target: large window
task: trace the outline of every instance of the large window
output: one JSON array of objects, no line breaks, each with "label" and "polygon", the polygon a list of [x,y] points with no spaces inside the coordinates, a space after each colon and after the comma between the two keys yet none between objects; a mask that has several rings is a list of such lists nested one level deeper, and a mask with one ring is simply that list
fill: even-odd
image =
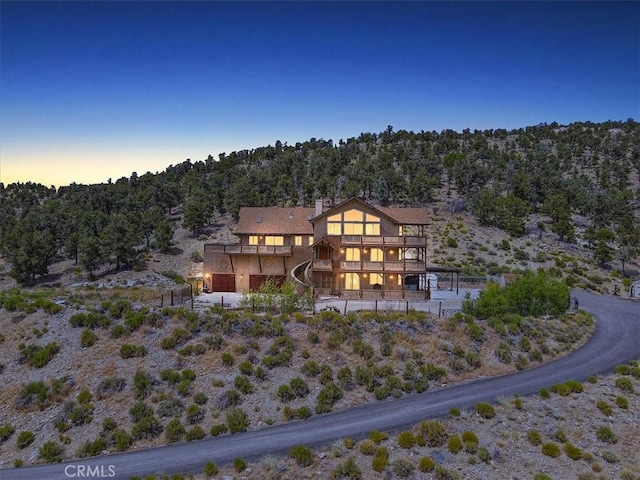
[{"label": "large window", "polygon": [[347,248],[346,251],[346,261],[360,261],[360,249],[358,248]]},{"label": "large window", "polygon": [[380,235],[380,218],[376,216],[354,209],[330,216],[327,220],[327,235]]},{"label": "large window", "polygon": [[284,244],[284,237],[282,236],[278,236],[272,235],[270,236],[265,236],[265,245],[272,246],[283,246]]},{"label": "large window", "polygon": [[382,274],[377,273],[373,273],[371,274],[370,275],[370,286],[379,285],[381,286],[383,283],[383,279]]},{"label": "large window", "polygon": [[359,274],[357,273],[351,273],[351,272],[345,274],[345,289],[348,290],[359,290],[360,288],[360,283]]},{"label": "large window", "polygon": [[296,235],[294,238],[294,245],[297,246],[302,246],[303,244],[303,237],[299,235]]},{"label": "large window", "polygon": [[249,245],[258,245],[258,236],[256,235],[250,235],[249,238]]},{"label": "large window", "polygon": [[370,251],[370,261],[375,262],[379,262],[383,261],[383,250],[379,248],[371,248]]}]

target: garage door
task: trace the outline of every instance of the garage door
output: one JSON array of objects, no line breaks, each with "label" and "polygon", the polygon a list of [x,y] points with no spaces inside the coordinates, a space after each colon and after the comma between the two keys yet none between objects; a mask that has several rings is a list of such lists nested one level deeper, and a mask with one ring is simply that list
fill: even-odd
[{"label": "garage door", "polygon": [[250,275],[249,282],[249,286],[251,290],[256,290],[269,278],[273,280],[276,284],[281,285],[286,281],[286,275]]},{"label": "garage door", "polygon": [[235,274],[213,274],[212,279],[212,292],[235,292]]}]

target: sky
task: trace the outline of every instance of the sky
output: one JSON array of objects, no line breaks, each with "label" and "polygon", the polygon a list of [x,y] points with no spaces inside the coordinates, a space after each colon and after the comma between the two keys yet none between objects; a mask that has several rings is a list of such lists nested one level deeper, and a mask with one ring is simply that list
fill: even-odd
[{"label": "sky", "polygon": [[102,1],[0,1],[0,183],[31,181],[59,187],[73,182],[89,184],[160,171],[191,158],[194,162],[234,151],[275,144],[276,140],[293,144],[314,138],[345,140],[365,132],[381,132],[390,124],[396,130],[429,131],[526,127],[540,123],[640,119],[640,2],[362,2],[238,2]]}]

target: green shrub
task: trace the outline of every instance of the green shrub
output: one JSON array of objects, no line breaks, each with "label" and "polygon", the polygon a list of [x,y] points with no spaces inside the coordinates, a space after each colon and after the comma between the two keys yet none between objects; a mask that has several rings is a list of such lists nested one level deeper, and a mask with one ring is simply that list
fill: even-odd
[{"label": "green shrub", "polygon": [[483,462],[487,463],[491,460],[491,456],[487,448],[481,446],[478,450],[478,456]]},{"label": "green shrub", "polygon": [[21,363],[27,362],[32,367],[37,368],[41,368],[48,364],[53,358],[55,354],[59,352],[60,348],[56,342],[52,342],[42,347],[32,344],[28,345],[20,344],[19,347],[20,352],[19,361]]},{"label": "green shrub", "polygon": [[528,441],[534,445],[539,445],[543,442],[542,441],[541,433],[536,430],[528,430],[527,435],[527,439],[530,440]]},{"label": "green shrub", "polygon": [[21,432],[20,432],[16,440],[16,444],[19,449],[23,449],[30,445],[34,441],[35,437],[35,435],[30,431],[23,431]]},{"label": "green shrub", "polygon": [[616,365],[618,366],[614,367],[614,372],[619,375],[629,375],[631,372],[631,367],[628,365]]},{"label": "green shrub", "polygon": [[490,404],[482,402],[476,404],[475,407],[476,412],[482,417],[486,419],[490,419],[495,417],[495,412],[494,407]]},{"label": "green shrub", "polygon": [[578,460],[582,458],[583,454],[580,448],[577,447],[570,443],[566,443],[564,446],[564,450],[566,455],[573,460]]},{"label": "green shrub", "polygon": [[581,382],[579,382],[574,380],[570,380],[566,382],[565,381],[565,385],[570,388],[572,393],[581,393],[584,391],[584,387]]},{"label": "green shrub", "polygon": [[0,444],[1,444],[10,438],[11,436],[15,431],[14,427],[9,424],[4,424],[0,425]]},{"label": "green shrub", "polygon": [[248,360],[244,360],[246,361],[241,362],[238,367],[240,372],[245,375],[249,376],[253,374],[253,364]]},{"label": "green shrub", "polygon": [[99,438],[93,441],[85,441],[79,448],[77,452],[77,456],[81,458],[88,457],[97,456],[101,454],[107,448],[107,444],[104,438]]},{"label": "green shrub", "polygon": [[295,397],[300,398],[304,398],[309,394],[310,390],[305,380],[299,377],[294,377],[290,382],[291,391]]},{"label": "green shrub", "polygon": [[111,443],[115,447],[118,452],[123,452],[129,449],[133,443],[133,438],[130,434],[125,431],[121,429],[116,429],[110,437]]},{"label": "green shrub", "polygon": [[289,456],[296,461],[299,466],[305,467],[311,465],[313,457],[312,451],[308,448],[302,445],[298,445],[291,448],[289,452]]},{"label": "green shrub", "polygon": [[210,432],[211,436],[217,436],[221,434],[225,433],[229,430],[226,424],[216,424],[211,427]]},{"label": "green shrub", "polygon": [[423,421],[420,425],[420,434],[424,439],[427,446],[432,447],[442,447],[447,441],[447,435],[445,427],[441,423],[431,420]]},{"label": "green shrub", "polygon": [[214,461],[210,461],[206,463],[205,464],[203,468],[203,474],[207,477],[211,477],[215,476],[218,472],[218,468]]},{"label": "green shrub", "polygon": [[605,425],[598,427],[596,432],[597,438],[604,442],[613,444],[617,442],[617,438],[615,434],[611,428]]},{"label": "green shrub", "polygon": [[383,441],[388,439],[388,435],[384,432],[379,432],[381,431],[374,430],[369,433],[369,439],[376,443],[377,444],[381,443]]},{"label": "green shrub", "polygon": [[620,377],[616,378],[615,383],[616,387],[626,393],[633,393],[634,391],[633,385],[630,377]]},{"label": "green shrub", "polygon": [[457,408],[451,408],[449,411],[449,415],[453,417],[459,417],[461,413],[459,409]]},{"label": "green shrub", "polygon": [[596,403],[597,408],[601,411],[602,415],[609,416],[613,415],[613,409],[611,405],[607,402],[603,400],[601,400]]},{"label": "green shrub", "polygon": [[533,480],[554,480],[549,475],[541,473],[538,473],[534,475]]},{"label": "green shrub", "polygon": [[180,441],[183,437],[186,432],[186,430],[182,424],[178,419],[172,419],[167,425],[165,429],[165,438],[168,443],[172,443]]},{"label": "green shrub", "polygon": [[330,478],[333,479],[337,479],[345,477],[356,480],[362,478],[362,472],[353,458],[354,457],[349,457],[346,461],[337,465],[331,473]]},{"label": "green shrub", "polygon": [[415,444],[415,438],[412,432],[408,431],[403,431],[398,437],[398,444],[403,448],[407,449],[413,447]]},{"label": "green shrub", "polygon": [[40,458],[44,459],[47,462],[52,463],[56,462],[57,463],[61,462],[63,458],[64,449],[59,445],[52,441],[46,441],[39,450]]},{"label": "green shrub", "polygon": [[615,453],[608,450],[604,450],[601,454],[601,457],[608,463],[612,464],[619,463],[620,459],[619,458]]},{"label": "green shrub", "polygon": [[367,455],[373,455],[376,449],[376,445],[374,441],[370,439],[365,439],[359,443],[359,449],[360,453]]},{"label": "green shrub", "polygon": [[436,465],[436,463],[433,458],[432,458],[428,456],[425,456],[420,458],[419,462],[418,467],[421,472],[429,472],[433,471]]},{"label": "green shrub", "polygon": [[597,383],[597,377],[592,375],[593,376],[589,376],[587,380],[588,380],[589,383],[593,384]]},{"label": "green shrub", "polygon": [[223,354],[222,352],[221,358],[223,365],[230,367],[234,365],[235,360],[233,355],[232,354],[228,352],[224,352]]},{"label": "green shrub", "polygon": [[243,409],[239,408],[234,408],[226,414],[226,422],[228,426],[230,433],[234,433],[243,432],[248,429],[249,423],[248,417],[246,413]]},{"label": "green shrub", "polygon": [[203,439],[206,435],[203,429],[198,425],[197,425],[192,428],[186,433],[185,438],[187,441],[191,441]]},{"label": "green shrub", "polygon": [[377,472],[383,472],[386,468],[388,464],[388,457],[386,456],[375,456],[372,460],[372,469]]},{"label": "green shrub", "polygon": [[629,405],[629,402],[627,398],[622,396],[617,396],[616,399],[616,404],[619,408],[624,409],[628,409]]},{"label": "green shrub", "polygon": [[560,448],[556,443],[550,442],[545,442],[542,446],[542,453],[547,456],[554,458],[556,458],[560,456],[561,452]]},{"label": "green shrub", "polygon": [[540,396],[545,399],[550,397],[549,389],[543,388],[539,391]]},{"label": "green shrub", "polygon": [[246,395],[250,394],[254,392],[254,388],[251,382],[247,376],[242,375],[234,377],[234,385],[241,393]]},{"label": "green shrub", "polygon": [[561,383],[563,384],[556,384],[552,385],[550,389],[552,392],[562,396],[567,396],[571,394],[572,390],[570,386],[565,383]]},{"label": "green shrub", "polygon": [[245,470],[247,468],[247,464],[245,460],[241,458],[235,458],[233,462],[233,466],[235,471],[237,472],[241,472]]},{"label": "green shrub", "polygon": [[138,370],[134,376],[134,397],[137,399],[143,399],[149,394],[153,387],[153,378],[148,374],[141,370]]},{"label": "green shrub", "polygon": [[146,356],[147,352],[146,347],[142,346],[138,346],[127,344],[123,344],[120,349],[120,354],[121,358],[126,359],[133,358],[137,358]]},{"label": "green shrub", "polygon": [[558,429],[555,433],[554,437],[560,442],[562,443],[566,443],[567,441],[567,436],[563,429]]},{"label": "green shrub", "polygon": [[149,439],[157,437],[163,432],[164,428],[158,419],[154,416],[146,416],[134,424],[131,431],[133,437],[137,439]]},{"label": "green shrub", "polygon": [[82,331],[80,338],[80,343],[83,348],[90,347],[94,345],[97,342],[98,338],[96,334],[91,330],[87,329],[86,329]]},{"label": "green shrub", "polygon": [[320,372],[320,367],[316,362],[312,360],[308,360],[302,365],[301,369],[301,373],[308,377],[312,377],[317,376]]},{"label": "green shrub", "polygon": [[449,440],[447,445],[450,452],[454,454],[459,453],[462,449],[462,441],[459,436],[455,435],[449,436]]}]

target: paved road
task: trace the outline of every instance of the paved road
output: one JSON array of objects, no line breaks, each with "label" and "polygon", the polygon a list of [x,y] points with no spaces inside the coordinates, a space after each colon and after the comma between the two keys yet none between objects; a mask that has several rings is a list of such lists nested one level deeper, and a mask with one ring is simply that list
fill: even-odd
[{"label": "paved road", "polygon": [[306,421],[264,428],[256,431],[207,439],[202,441],[161,447],[147,450],[107,456],[60,464],[0,470],[0,480],[53,480],[84,477],[126,479],[134,475],[142,476],[153,473],[199,472],[205,462],[212,460],[221,465],[240,457],[249,459],[272,453],[286,452],[292,445],[301,444],[312,446],[330,443],[334,439],[347,436],[358,438],[373,430],[391,431],[418,423],[424,419],[446,415],[451,407],[467,408],[481,401],[495,401],[498,397],[533,394],[543,387],[571,379],[582,380],[591,375],[608,371],[614,366],[640,357],[640,304],[633,301],[581,292],[575,292],[581,307],[593,313],[597,320],[594,335],[585,346],[567,356],[549,364],[507,376],[475,380],[469,383],[406,396],[401,399],[382,401],[311,418]]}]

